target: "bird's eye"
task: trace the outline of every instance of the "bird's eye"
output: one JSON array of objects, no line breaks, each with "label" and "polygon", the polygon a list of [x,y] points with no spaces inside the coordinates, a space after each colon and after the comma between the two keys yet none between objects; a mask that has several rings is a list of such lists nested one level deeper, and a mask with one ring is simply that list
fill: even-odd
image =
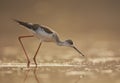
[{"label": "bird's eye", "polygon": [[69,44],[73,45],[73,41],[71,40],[66,40]]}]

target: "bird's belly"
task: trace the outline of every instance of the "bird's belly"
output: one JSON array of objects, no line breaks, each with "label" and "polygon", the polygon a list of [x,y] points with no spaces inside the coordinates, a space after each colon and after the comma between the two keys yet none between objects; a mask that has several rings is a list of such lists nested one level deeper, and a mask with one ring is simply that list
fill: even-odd
[{"label": "bird's belly", "polygon": [[40,34],[36,34],[37,38],[38,38],[42,41],[47,42],[54,42],[54,40],[52,36],[52,34],[42,34],[38,33]]}]

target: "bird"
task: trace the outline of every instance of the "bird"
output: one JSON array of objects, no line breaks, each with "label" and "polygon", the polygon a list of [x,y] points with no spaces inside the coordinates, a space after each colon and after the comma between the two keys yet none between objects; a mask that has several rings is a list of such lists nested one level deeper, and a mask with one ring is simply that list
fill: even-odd
[{"label": "bird", "polygon": [[71,39],[66,39],[68,40],[61,41],[58,34],[56,33],[58,32],[56,32],[47,26],[46,26],[39,24],[32,23],[19,20],[15,19],[12,19],[20,25],[24,26],[26,29],[31,31],[32,33],[32,35],[23,36],[19,36],[18,39],[21,45],[27,59],[27,67],[30,67],[30,60],[28,55],[26,51],[22,42],[22,40],[23,38],[34,37],[38,38],[40,41],[39,45],[36,52],[35,53],[34,57],[33,58],[34,62],[37,68],[37,64],[36,57],[38,52],[43,42],[53,42],[57,44],[59,46],[65,46],[70,47],[74,49],[80,54],[83,56],[86,56],[79,50],[78,50]]}]

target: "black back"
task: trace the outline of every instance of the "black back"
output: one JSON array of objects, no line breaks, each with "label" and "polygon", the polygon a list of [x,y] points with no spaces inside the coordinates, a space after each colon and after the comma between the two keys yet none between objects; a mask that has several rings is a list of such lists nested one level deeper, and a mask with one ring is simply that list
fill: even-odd
[{"label": "black back", "polygon": [[41,28],[46,32],[50,34],[54,33],[53,32],[47,28],[43,26],[40,26],[40,28]]},{"label": "black back", "polygon": [[39,28],[40,28],[46,32],[50,34],[54,33],[49,29],[45,27],[38,24],[31,24],[26,22],[20,21],[15,19],[14,21],[15,21],[21,25],[25,26],[26,27],[35,31]]},{"label": "black back", "polygon": [[40,28],[46,32],[50,34],[54,33],[53,32],[47,28],[38,24],[33,24],[33,28],[32,26],[33,30],[38,30],[36,29]]}]

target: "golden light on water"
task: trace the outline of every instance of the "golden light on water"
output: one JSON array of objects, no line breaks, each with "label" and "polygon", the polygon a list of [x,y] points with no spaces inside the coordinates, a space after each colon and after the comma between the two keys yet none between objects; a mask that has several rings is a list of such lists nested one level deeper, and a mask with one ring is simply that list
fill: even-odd
[{"label": "golden light on water", "polygon": [[[119,45],[120,40],[119,36],[120,32],[120,4],[120,0],[0,0],[0,45],[0,83],[9,83],[10,81],[13,83],[19,82],[20,83],[24,82],[25,83],[64,83],[118,83],[120,82],[119,78],[120,74],[120,43]],[[85,57],[80,56],[76,51],[70,48],[66,47],[60,47],[53,43],[43,43],[37,57],[37,60],[39,64],[39,68],[37,68],[35,72],[34,66],[33,59],[32,59],[39,43],[39,39],[33,38],[23,39],[24,44],[28,54],[30,56],[31,64],[32,68],[28,69],[25,67],[26,59],[23,51],[18,41],[18,36],[25,35],[31,35],[32,33],[15,23],[12,19],[16,19],[33,23],[43,24],[48,26],[57,32],[60,36],[60,40],[72,39],[77,47],[82,53],[86,55]],[[40,65],[47,65],[44,67]],[[53,64],[55,66],[49,66]],[[72,65],[74,66],[67,66]]]}]

